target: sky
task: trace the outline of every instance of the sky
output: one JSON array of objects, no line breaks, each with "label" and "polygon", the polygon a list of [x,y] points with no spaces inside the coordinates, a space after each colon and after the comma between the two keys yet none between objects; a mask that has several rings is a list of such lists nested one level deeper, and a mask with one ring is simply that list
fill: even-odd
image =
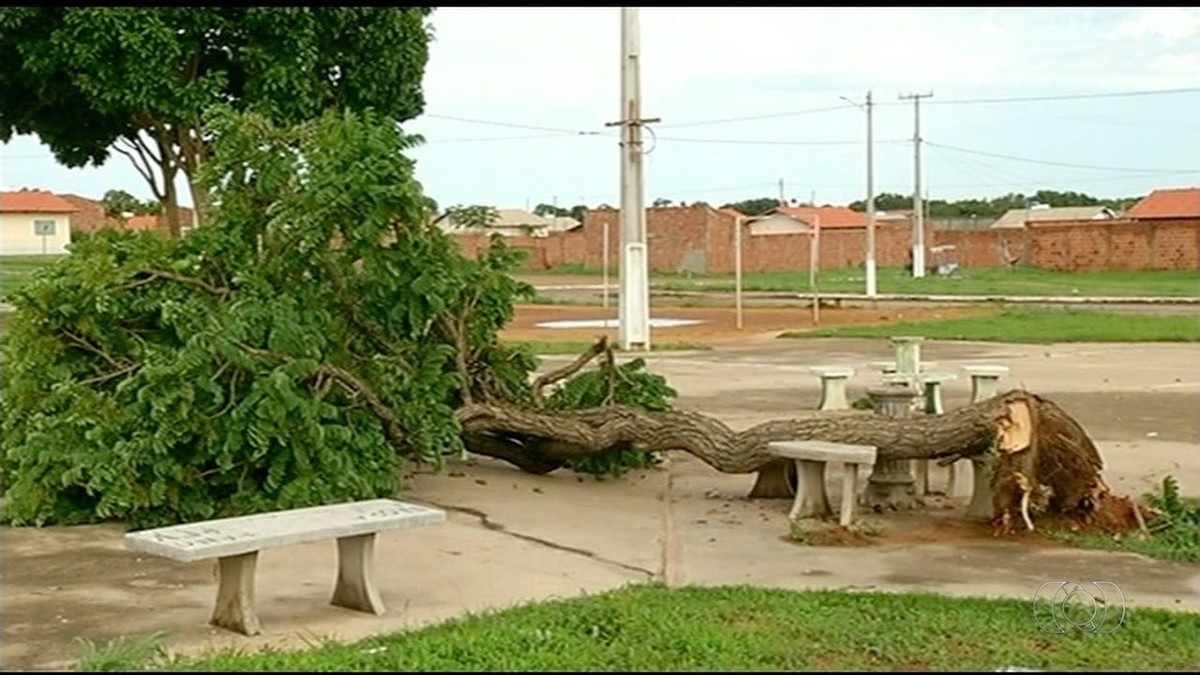
[{"label": "sky", "polygon": [[[1079,191],[1102,197],[1140,196],[1155,188],[1200,185],[1200,10],[1184,8],[1017,9],[997,8],[646,8],[640,10],[642,115],[661,118],[646,134],[646,198],[718,204],[751,198],[779,196],[781,178],[785,198],[841,205],[864,197],[866,189],[866,116],[861,104],[867,91],[874,92],[875,191],[911,194],[914,188],[914,104],[900,95],[933,93],[920,101],[923,190],[934,200],[985,197],[1044,189]],[[620,118],[620,9],[608,8],[440,8],[430,16],[435,33],[424,81],[426,112],[403,126],[427,141],[409,153],[417,160],[417,177],[439,205],[484,204],[502,207],[619,203],[619,135],[604,124]],[[150,189],[122,155],[99,168],[69,169],[58,165],[35,137],[21,136],[0,147],[0,188],[40,188],[98,198],[110,188],[149,198]]]}]

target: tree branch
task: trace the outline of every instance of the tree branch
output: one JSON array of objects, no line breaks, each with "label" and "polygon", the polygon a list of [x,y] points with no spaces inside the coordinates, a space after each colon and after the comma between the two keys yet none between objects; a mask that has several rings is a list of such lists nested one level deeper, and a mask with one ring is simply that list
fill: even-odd
[{"label": "tree branch", "polygon": [[[338,382],[352,399],[361,400],[382,422],[384,434],[396,449],[406,450],[410,449],[401,425],[394,413],[369,386],[353,374],[339,367],[328,364],[320,364],[314,372],[331,378]],[[241,343],[237,343],[240,348],[250,354],[287,363],[294,362],[294,358],[286,354],[264,349],[257,348]]]},{"label": "tree branch", "polygon": [[216,286],[200,279],[164,270],[144,270],[139,272],[134,276],[147,275],[135,281],[120,286],[116,290],[128,290],[149,284],[162,279],[170,280],[200,288],[216,295],[225,296],[233,293],[233,289],[226,287]]},{"label": "tree branch", "polygon": [[607,336],[600,338],[590,347],[569,364],[541,375],[536,378],[533,384],[533,399],[540,408],[544,402],[543,391],[545,387],[572,376],[593,360],[596,356],[606,351],[608,347]]}]

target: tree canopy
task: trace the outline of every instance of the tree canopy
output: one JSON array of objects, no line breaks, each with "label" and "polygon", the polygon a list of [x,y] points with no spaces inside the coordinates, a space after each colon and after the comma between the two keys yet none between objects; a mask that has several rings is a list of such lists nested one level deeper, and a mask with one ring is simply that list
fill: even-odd
[{"label": "tree canopy", "polygon": [[[1137,201],[1140,197],[1118,198],[1099,198],[1073,191],[1062,192],[1042,189],[1028,196],[1022,193],[1010,193],[990,199],[965,199],[953,201],[934,199],[925,201],[930,218],[968,218],[973,217],[995,219],[1014,208],[1025,208],[1031,204],[1042,204],[1054,207],[1087,206],[1106,206],[1118,211],[1124,211]],[[882,211],[911,210],[913,205],[912,196],[893,193],[881,193],[875,197],[875,208]],[[865,201],[859,200],[850,204],[849,208],[860,212],[865,211]]]},{"label": "tree canopy", "polygon": [[207,197],[197,178],[199,169],[211,156],[212,136],[202,132],[201,113],[213,104],[222,103],[240,111],[252,111],[282,124],[295,123],[318,115],[327,108],[360,110],[370,107],[401,122],[419,115],[424,105],[421,83],[432,33],[425,20],[433,8],[275,7],[45,7],[0,7],[0,140],[8,141],[14,134],[34,133],[51,148],[59,162],[71,167],[104,163],[113,151],[127,155],[163,205],[172,232],[179,233],[175,179],[182,172],[192,189],[193,201],[203,214]]}]

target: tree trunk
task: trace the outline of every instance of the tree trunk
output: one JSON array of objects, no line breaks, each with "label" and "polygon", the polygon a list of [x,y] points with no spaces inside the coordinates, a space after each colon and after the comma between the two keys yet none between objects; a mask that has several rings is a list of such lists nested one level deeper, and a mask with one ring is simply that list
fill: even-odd
[{"label": "tree trunk", "polygon": [[[621,447],[632,446],[645,451],[685,450],[723,473],[752,473],[779,459],[768,452],[768,442],[784,440],[817,440],[877,446],[879,459],[930,459],[981,454],[990,448],[996,436],[995,416],[1002,410],[1000,397],[942,414],[904,418],[888,418],[861,411],[818,411],[799,419],[769,421],[736,433],[719,420],[689,411],[654,412],[619,406],[576,411],[544,411],[505,405],[481,404],[462,407],[457,415],[469,442],[483,435],[493,441],[483,447],[467,449],[495,457],[495,440],[508,438],[510,449],[542,463],[599,455]],[[511,461],[511,453],[501,459]]]},{"label": "tree trunk", "polygon": [[816,411],[799,418],[766,422],[736,433],[719,420],[689,411],[652,412],[618,405],[575,411],[550,411],[495,404],[466,405],[458,413],[468,451],[505,460],[531,473],[549,473],[568,461],[630,448],[653,452],[686,451],[723,473],[758,473],[781,485],[756,485],[754,496],[774,496],[788,479],[779,459],[767,450],[771,441],[814,440],[876,446],[878,461],[914,459],[938,460],[945,465],[964,457],[987,456],[992,468],[993,514],[1002,533],[1023,521],[1032,530],[1031,505],[1038,495],[1046,496],[1048,511],[1109,531],[1132,529],[1142,508],[1125,498],[1113,496],[1100,474],[1104,464],[1097,449],[1078,423],[1052,402],[1024,391],[1017,390],[941,414],[896,418],[860,411]]}]

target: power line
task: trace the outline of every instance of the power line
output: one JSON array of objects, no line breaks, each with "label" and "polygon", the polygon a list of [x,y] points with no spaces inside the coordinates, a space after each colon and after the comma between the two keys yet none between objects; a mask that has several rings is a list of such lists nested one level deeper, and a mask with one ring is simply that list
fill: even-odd
[{"label": "power line", "polygon": [[970,149],[928,141],[923,141],[928,145],[958,152],[999,158],[1036,164],[1093,170],[1128,172],[1138,172],[1168,174],[1200,173],[1200,169],[1155,169],[1120,167],[1109,167],[1077,164],[1027,158],[1004,154]]},{"label": "power line", "polygon": [[589,131],[568,129],[556,127],[550,127],[472,118],[433,114],[426,114],[422,117],[493,126],[552,132],[576,135],[610,135],[605,131]]},{"label": "power line", "polygon": [[[678,137],[667,137],[659,136],[659,140],[668,141],[701,143],[720,144],[776,145],[860,145],[864,144],[864,140],[813,141],[799,140],[767,140],[733,139],[682,138]],[[876,141],[877,144],[884,144],[907,143],[906,139]]]},{"label": "power line", "polygon": [[660,124],[659,128],[675,128],[707,125],[756,120],[810,114],[840,110],[851,106],[843,104],[835,106],[803,110],[736,117],[670,124]]},{"label": "power line", "polygon": [[[953,105],[976,104],[1013,103],[1095,99],[1190,93],[1200,93],[1200,87],[1183,88],[1087,94],[1036,96],[993,98],[961,99],[946,99],[935,101],[931,101],[925,105]],[[900,105],[900,103],[884,103],[883,105]]]},{"label": "power line", "polygon": [[554,133],[550,134],[491,137],[457,138],[439,139],[429,139],[424,144],[441,143],[478,142],[503,141],[517,140],[558,139],[573,138],[578,137],[578,134],[572,133]]}]

